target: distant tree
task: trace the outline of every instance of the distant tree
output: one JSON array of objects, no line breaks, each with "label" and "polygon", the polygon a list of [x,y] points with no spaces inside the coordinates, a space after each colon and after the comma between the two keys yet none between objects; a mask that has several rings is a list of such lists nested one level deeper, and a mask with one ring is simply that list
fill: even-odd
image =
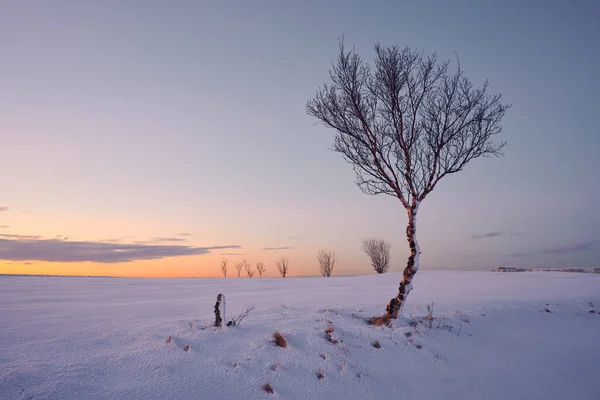
[{"label": "distant tree", "polygon": [[237,271],[237,277],[240,278],[242,269],[243,269],[244,265],[241,261],[240,263],[236,263],[235,267]]},{"label": "distant tree", "polygon": [[330,277],[333,271],[336,260],[336,255],[331,250],[323,249],[318,252],[317,258],[319,263],[319,271],[323,277]]},{"label": "distant tree", "polygon": [[375,59],[372,67],[363,61],[355,51],[345,51],[342,39],[337,60],[330,71],[330,82],[324,84],[306,106],[307,113],[335,131],[333,150],[342,154],[345,160],[353,165],[357,178],[356,184],[369,195],[386,194],[398,198],[408,213],[407,238],[410,250],[410,255],[400,283],[397,296],[391,299],[386,308],[386,319],[395,319],[402,310],[406,298],[413,287],[412,280],[418,269],[420,249],[416,237],[416,223],[419,205],[445,176],[461,171],[471,161],[477,158],[502,155],[503,142],[494,142],[493,137],[501,132],[501,121],[510,105],[501,104],[501,94],[488,95],[488,82],[476,88],[464,74],[459,63],[456,72],[449,73],[449,61],[438,62],[436,55],[427,56],[415,49],[375,45]]},{"label": "distant tree", "polygon": [[390,254],[391,244],[381,239],[376,239],[373,238],[369,239],[365,239],[362,243],[362,249],[369,257],[371,261],[371,265],[378,274],[382,274],[388,271],[389,267],[390,259]]},{"label": "distant tree", "polygon": [[262,262],[258,262],[256,265],[256,269],[259,274],[260,278],[262,278],[263,274],[266,270],[266,268]]},{"label": "distant tree", "polygon": [[247,276],[247,278],[252,278],[254,275],[254,271],[252,270],[252,266],[247,260],[243,260],[243,262],[242,264],[246,272]]},{"label": "distant tree", "polygon": [[288,258],[285,257],[281,257],[277,262],[277,268],[282,278],[285,278],[288,272],[289,262]]},{"label": "distant tree", "polygon": [[228,262],[227,258],[223,258],[221,262],[221,270],[225,279],[227,276],[227,270],[228,270],[227,266]]}]

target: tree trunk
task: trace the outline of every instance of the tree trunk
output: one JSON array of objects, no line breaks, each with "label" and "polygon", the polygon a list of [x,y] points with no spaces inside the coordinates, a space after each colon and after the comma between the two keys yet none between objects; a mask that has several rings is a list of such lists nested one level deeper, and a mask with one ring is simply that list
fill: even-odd
[{"label": "tree trunk", "polygon": [[408,241],[410,249],[410,254],[408,258],[407,266],[404,271],[401,282],[399,286],[398,295],[394,298],[391,299],[386,308],[387,314],[390,318],[396,319],[402,311],[407,297],[410,291],[413,289],[412,280],[419,267],[419,262],[420,248],[416,236],[417,229],[416,225],[419,202],[414,202],[411,207],[407,209],[408,215],[408,225],[406,231]]}]

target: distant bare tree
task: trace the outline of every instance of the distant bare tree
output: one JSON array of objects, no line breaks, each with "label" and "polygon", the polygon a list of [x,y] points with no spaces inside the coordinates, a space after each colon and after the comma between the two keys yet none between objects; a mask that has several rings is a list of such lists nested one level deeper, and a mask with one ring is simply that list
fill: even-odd
[{"label": "distant bare tree", "polygon": [[336,255],[331,251],[327,249],[323,249],[318,252],[317,258],[319,263],[319,271],[323,277],[330,277],[333,271],[336,260]]},{"label": "distant bare tree", "polygon": [[236,263],[235,267],[237,271],[237,277],[240,278],[242,269],[243,269],[244,265],[241,261],[240,263]]},{"label": "distant bare tree", "polygon": [[376,239],[372,238],[370,239],[365,239],[362,243],[362,249],[370,258],[372,267],[378,274],[382,274],[388,271],[389,267],[390,259],[390,254],[391,244],[381,239]]},{"label": "distant bare tree", "polygon": [[228,262],[227,258],[223,258],[221,262],[221,270],[225,279],[227,276],[227,272],[228,268],[227,266]]},{"label": "distant bare tree", "polygon": [[438,62],[436,55],[427,56],[415,49],[375,45],[375,59],[372,67],[363,61],[357,53],[345,50],[342,39],[337,60],[330,71],[330,83],[325,83],[307,104],[307,113],[335,131],[333,150],[340,153],[354,168],[357,178],[356,182],[363,192],[372,195],[383,193],[398,198],[408,213],[407,239],[411,252],[396,295],[386,306],[386,319],[395,319],[402,310],[406,298],[413,287],[412,280],[418,269],[420,249],[416,237],[416,223],[419,205],[445,176],[461,171],[471,161],[479,157],[500,156],[505,143],[492,140],[502,130],[501,121],[510,105],[501,104],[501,94],[488,95],[488,82],[476,88],[464,74],[459,63],[456,72],[449,73],[449,61]]},{"label": "distant bare tree", "polygon": [[243,262],[242,264],[246,272],[247,276],[247,278],[252,278],[254,275],[254,271],[252,270],[252,266],[247,260],[243,260]]},{"label": "distant bare tree", "polygon": [[259,274],[260,278],[262,278],[263,274],[266,270],[266,268],[262,262],[258,262],[256,265],[256,269]]},{"label": "distant bare tree", "polygon": [[282,278],[285,278],[288,272],[289,262],[288,258],[284,257],[281,257],[277,262],[277,268]]}]

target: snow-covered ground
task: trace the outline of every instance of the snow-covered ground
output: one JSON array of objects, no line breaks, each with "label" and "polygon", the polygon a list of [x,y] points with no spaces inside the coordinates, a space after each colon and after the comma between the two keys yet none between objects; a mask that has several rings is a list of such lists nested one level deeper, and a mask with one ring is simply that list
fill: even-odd
[{"label": "snow-covered ground", "polygon": [[[368,399],[600,399],[600,313],[590,313],[590,301],[600,310],[600,275],[544,272],[503,274],[487,272],[419,271],[405,310],[406,319],[399,320],[393,328],[367,326],[362,318],[380,314],[396,290],[400,274],[338,278],[234,279],[134,279],[112,278],[0,277],[0,399],[16,399]],[[217,293],[226,293],[228,317],[255,303],[256,307],[240,327],[217,329],[210,326],[214,318],[213,309]],[[271,336],[276,329],[288,340],[288,348],[275,347]],[[433,302],[433,321],[428,328],[426,304]],[[326,340],[325,330],[331,324],[337,345]],[[268,382],[276,393],[268,394],[261,388]],[[419,323],[410,327],[410,318]]]}]

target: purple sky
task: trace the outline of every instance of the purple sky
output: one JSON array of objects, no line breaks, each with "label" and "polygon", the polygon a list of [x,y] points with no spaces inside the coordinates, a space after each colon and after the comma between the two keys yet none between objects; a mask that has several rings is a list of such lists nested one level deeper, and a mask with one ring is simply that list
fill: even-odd
[{"label": "purple sky", "polygon": [[[419,230],[423,268],[490,268],[498,266],[600,266],[600,170],[598,116],[600,109],[598,71],[600,63],[600,5],[594,1],[418,1],[250,1],[4,1],[0,15],[0,189],[0,234],[40,236],[40,247],[60,235],[104,249],[97,243],[129,236],[135,241],[158,237],[186,237],[185,254],[220,254],[208,248],[234,246],[231,254],[255,256],[261,252],[285,252],[299,260],[312,260],[320,247],[329,247],[339,253],[341,273],[364,272],[366,261],[359,244],[368,235],[391,240],[396,271],[406,262],[405,213],[398,199],[366,196],[355,186],[353,169],[329,149],[333,133],[305,114],[305,103],[326,78],[341,35],[367,59],[372,60],[374,43],[408,45],[454,60],[456,50],[466,75],[478,84],[489,78],[491,92],[500,92],[511,106],[504,120],[502,138],[508,142],[504,158],[476,160],[462,172],[443,179],[420,207]],[[0,237],[0,258],[10,260],[28,259],[10,236]]]}]

